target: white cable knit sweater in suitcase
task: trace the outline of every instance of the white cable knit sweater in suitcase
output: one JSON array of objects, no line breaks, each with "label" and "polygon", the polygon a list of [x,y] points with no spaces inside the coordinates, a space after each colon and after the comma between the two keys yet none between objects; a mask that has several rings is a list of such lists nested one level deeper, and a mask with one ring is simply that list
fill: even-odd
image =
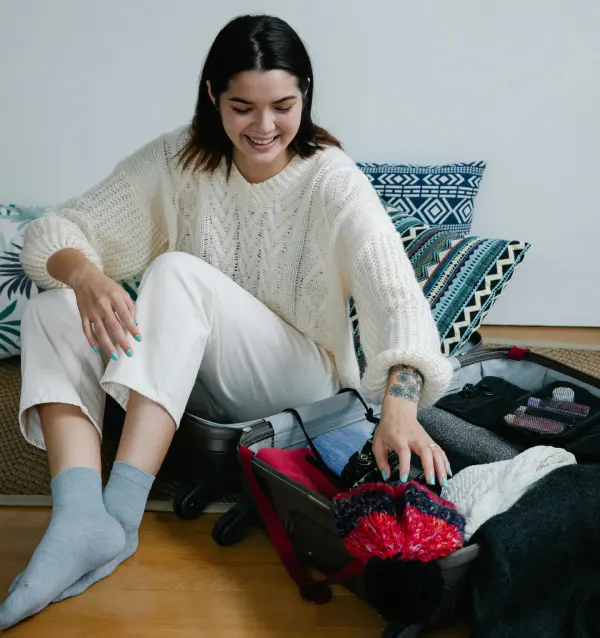
[{"label": "white cable knit sweater in suitcase", "polygon": [[[449,361],[441,354],[439,335],[427,302],[418,283],[399,236],[366,176],[343,151],[331,147],[306,160],[296,156],[281,173],[262,183],[249,184],[234,166],[228,179],[224,161],[214,174],[180,170],[175,156],[185,143],[187,131],[181,128],[157,138],[118,164],[110,176],[82,196],[67,202],[50,215],[31,223],[26,230],[21,260],[28,275],[45,290],[64,286],[49,275],[46,265],[50,255],[65,247],[78,249],[115,281],[143,272],[155,258],[167,251],[182,251],[198,256],[231,278],[287,322],[328,351],[335,359],[341,385],[361,389],[370,402],[382,402],[390,367],[397,364],[413,365],[422,373],[425,382],[419,405],[431,404],[443,394],[453,372]],[[355,298],[360,325],[361,339],[368,365],[361,382],[355,355],[347,304],[350,296]]]}]

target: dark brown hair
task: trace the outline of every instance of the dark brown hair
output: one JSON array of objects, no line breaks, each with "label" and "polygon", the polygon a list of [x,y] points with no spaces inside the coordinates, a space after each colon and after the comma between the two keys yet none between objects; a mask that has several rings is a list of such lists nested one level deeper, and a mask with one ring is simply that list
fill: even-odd
[{"label": "dark brown hair", "polygon": [[[207,55],[201,75],[195,113],[189,129],[190,138],[180,155],[180,162],[185,169],[191,166],[195,170],[214,172],[225,156],[229,173],[232,166],[233,146],[224,129],[218,107],[220,95],[226,91],[232,78],[242,72],[252,70],[266,71],[283,70],[296,77],[303,97],[303,107],[299,129],[290,146],[300,156],[306,158],[326,146],[342,147],[340,142],[325,130],[315,125],[311,116],[314,85],[313,71],[309,55],[300,37],[285,21],[275,17],[263,15],[253,16],[247,15],[236,18],[227,24],[218,34]],[[208,92],[207,81],[209,81],[218,108],[213,103]]]}]

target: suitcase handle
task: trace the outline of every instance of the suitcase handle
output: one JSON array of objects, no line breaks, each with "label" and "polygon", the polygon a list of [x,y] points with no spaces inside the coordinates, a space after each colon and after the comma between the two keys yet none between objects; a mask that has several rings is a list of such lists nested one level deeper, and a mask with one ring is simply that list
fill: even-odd
[{"label": "suitcase handle", "polygon": [[363,574],[365,565],[360,561],[354,560],[342,569],[326,578],[317,580],[309,576],[297,556],[283,524],[269,499],[263,491],[252,469],[252,462],[255,454],[246,446],[240,446],[240,462],[254,499],[276,550],[283,564],[291,577],[298,586],[300,595],[303,599],[316,604],[325,604],[331,600],[332,594],[329,585],[342,583]]}]

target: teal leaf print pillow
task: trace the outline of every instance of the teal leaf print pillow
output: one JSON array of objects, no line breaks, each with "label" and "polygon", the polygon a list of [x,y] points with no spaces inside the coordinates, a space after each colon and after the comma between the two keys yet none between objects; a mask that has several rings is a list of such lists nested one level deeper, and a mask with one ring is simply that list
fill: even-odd
[{"label": "teal leaf print pillow", "polygon": [[[21,320],[26,304],[43,291],[25,274],[20,260],[23,243],[24,230],[30,222],[53,211],[53,207],[27,207],[10,204],[6,205],[0,204],[0,360],[21,355]],[[119,282],[135,302],[143,273]]]},{"label": "teal leaf print pillow", "polygon": [[21,333],[21,320],[25,306],[30,299],[38,295],[40,290],[25,273],[21,264],[20,255],[23,245],[23,233],[27,224],[50,211],[50,207],[21,207],[13,204],[5,205],[0,204],[0,359],[20,355]]}]

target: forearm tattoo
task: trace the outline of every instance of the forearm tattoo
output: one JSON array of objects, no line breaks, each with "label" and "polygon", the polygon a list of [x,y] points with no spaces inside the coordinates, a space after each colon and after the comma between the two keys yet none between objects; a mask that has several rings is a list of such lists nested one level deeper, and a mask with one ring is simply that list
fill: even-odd
[{"label": "forearm tattoo", "polygon": [[420,373],[413,368],[405,366],[394,366],[389,373],[397,375],[389,390],[390,395],[398,398],[402,398],[418,404],[423,385],[423,379]]}]

